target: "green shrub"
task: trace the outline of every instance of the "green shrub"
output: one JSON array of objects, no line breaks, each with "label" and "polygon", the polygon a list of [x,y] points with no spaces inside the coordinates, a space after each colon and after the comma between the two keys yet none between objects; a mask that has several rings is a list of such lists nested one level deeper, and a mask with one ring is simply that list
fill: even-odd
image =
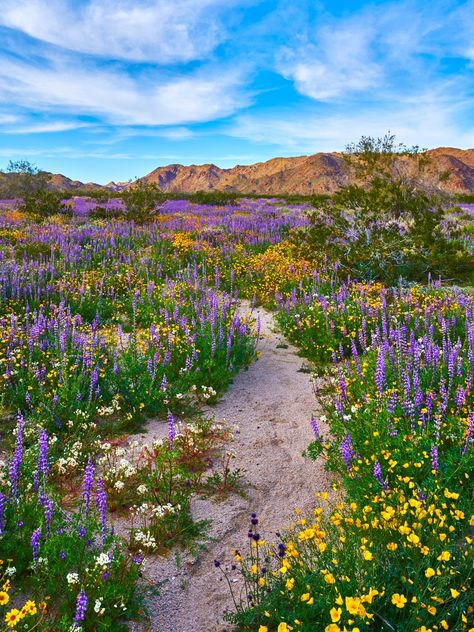
[{"label": "green shrub", "polygon": [[[468,279],[474,271],[474,261],[459,233],[451,225],[447,231],[446,212],[447,200],[436,187],[428,167],[426,155],[416,147],[410,149],[395,144],[393,136],[387,135],[382,139],[363,137],[357,145],[348,146],[346,156],[348,168],[357,183],[343,187],[329,199],[316,199],[314,203],[315,210],[309,213],[310,225],[295,237],[306,247],[306,256],[318,256],[322,251],[329,262],[340,268],[344,276],[351,275],[360,280],[379,280],[389,284],[396,284],[400,277],[410,280],[425,280],[429,274],[457,281]],[[436,181],[444,178],[444,173]]]}]

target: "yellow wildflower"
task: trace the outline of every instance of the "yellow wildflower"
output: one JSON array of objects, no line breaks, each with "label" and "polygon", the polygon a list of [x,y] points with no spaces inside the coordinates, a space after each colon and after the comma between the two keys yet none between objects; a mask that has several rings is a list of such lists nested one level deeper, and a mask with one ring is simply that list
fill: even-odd
[{"label": "yellow wildflower", "polygon": [[20,613],[18,609],[12,609],[6,614],[5,619],[7,626],[12,628],[15,627],[18,622],[21,618],[21,617]]},{"label": "yellow wildflower", "polygon": [[340,619],[341,617],[342,609],[333,607],[330,611],[331,620],[333,623],[337,623]]},{"label": "yellow wildflower", "polygon": [[5,605],[9,602],[10,598],[7,592],[3,591],[1,591],[0,594],[0,605]]},{"label": "yellow wildflower", "polygon": [[405,604],[407,603],[407,599],[406,598],[403,594],[395,593],[394,595],[393,593],[391,600],[392,604],[396,606],[398,608],[404,608]]}]

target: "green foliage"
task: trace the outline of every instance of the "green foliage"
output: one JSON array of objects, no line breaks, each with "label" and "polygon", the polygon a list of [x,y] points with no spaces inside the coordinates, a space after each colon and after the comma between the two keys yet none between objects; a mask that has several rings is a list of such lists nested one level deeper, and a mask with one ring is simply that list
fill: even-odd
[{"label": "green foliage", "polygon": [[[209,520],[194,521],[191,513],[190,502],[192,496],[196,494],[214,495],[227,493],[238,488],[239,472],[231,470],[229,452],[221,453],[222,447],[233,437],[227,426],[215,422],[210,418],[198,418],[194,422],[176,426],[177,433],[172,441],[168,438],[156,440],[150,445],[139,446],[133,442],[127,450],[104,443],[105,453],[100,462],[105,472],[105,483],[111,508],[117,511],[132,510],[132,527],[130,531],[130,548],[148,552],[165,551],[177,546],[194,550],[200,546],[210,522]],[[168,416],[168,424],[175,424],[174,419]]]},{"label": "green foliage", "polygon": [[[472,603],[473,558],[472,461],[474,418],[472,411],[472,294],[417,286],[389,300],[385,289],[374,283],[363,303],[347,302],[347,290],[320,304],[330,310],[337,302],[339,314],[349,311],[343,322],[344,344],[351,340],[354,330],[362,349],[329,369],[325,397],[320,399],[325,414],[312,422],[315,438],[306,452],[312,458],[324,458],[328,469],[337,475],[332,487],[336,494],[318,493],[319,501],[311,513],[297,514],[293,524],[274,542],[266,542],[258,520],[253,514],[247,551],[236,554],[237,564],[230,570],[221,566],[230,588],[244,586],[234,597],[235,611],[227,617],[239,631],[279,632],[320,630],[325,632],[366,631],[423,632],[430,630],[471,630],[474,623]],[[315,327],[312,333],[315,343],[326,344],[327,336]],[[456,351],[442,352],[456,339]],[[360,326],[367,316],[367,327],[361,331]],[[305,320],[311,312],[297,316]],[[331,312],[329,318],[341,322]],[[233,573],[241,575],[232,582]]]},{"label": "green foliage", "polygon": [[22,203],[20,209],[25,212],[40,218],[48,217],[48,216],[59,213],[62,209],[61,197],[60,193],[49,188],[50,173],[39,170],[36,166],[25,160],[15,162],[10,161],[4,173],[8,175],[7,186],[7,191],[12,197],[21,199]]},{"label": "green foliage", "polygon": [[[2,482],[2,524],[0,538],[0,559],[11,561],[16,589],[38,603],[43,601],[45,622],[38,629],[65,631],[71,629],[79,590],[85,591],[88,599],[86,632],[94,630],[121,629],[123,620],[136,616],[140,605],[137,584],[140,574],[140,562],[124,551],[123,542],[117,537],[112,535],[96,507],[93,496],[87,506],[82,503],[79,508],[66,504],[65,494],[60,494],[53,483],[41,475],[38,486],[33,447],[26,451],[21,468],[20,486],[15,498],[9,499],[3,495],[9,493],[8,487]],[[8,469],[4,464],[1,469],[2,481],[7,481]]]},{"label": "green foliage", "polygon": [[221,206],[236,203],[240,196],[242,195],[235,192],[214,190],[216,191],[201,191],[188,195],[187,198],[190,202],[198,204],[214,205]]},{"label": "green foliage", "polygon": [[462,203],[466,203],[470,204],[474,203],[474,193],[467,193],[465,194],[459,194],[455,195],[455,201]]},{"label": "green foliage", "polygon": [[315,210],[309,213],[310,225],[296,237],[306,247],[306,257],[324,255],[329,262],[340,267],[344,276],[350,275],[361,280],[378,280],[395,285],[400,277],[410,280],[425,280],[429,274],[459,281],[467,278],[474,272],[474,261],[456,229],[445,230],[446,200],[434,186],[427,168],[428,164],[425,154],[416,147],[410,149],[395,144],[393,136],[388,135],[381,139],[363,137],[358,144],[348,146],[345,158],[349,169],[359,182],[341,188],[330,199],[314,201]]},{"label": "green foliage", "polygon": [[120,194],[125,206],[125,217],[130,220],[138,224],[144,224],[152,220],[155,214],[157,205],[166,198],[161,192],[156,184],[138,180],[125,189]]}]

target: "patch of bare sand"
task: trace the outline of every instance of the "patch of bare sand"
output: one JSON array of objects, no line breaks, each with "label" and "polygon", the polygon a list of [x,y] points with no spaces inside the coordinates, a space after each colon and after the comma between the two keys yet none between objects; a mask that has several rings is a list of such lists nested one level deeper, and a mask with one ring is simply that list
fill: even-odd
[{"label": "patch of bare sand", "polygon": [[234,494],[218,503],[212,500],[195,499],[192,504],[195,519],[208,518],[212,520],[208,550],[195,559],[188,555],[183,556],[178,569],[174,557],[149,559],[145,576],[160,590],[160,595],[149,602],[151,626],[147,629],[158,632],[227,632],[233,628],[223,620],[224,610],[232,608],[232,601],[226,582],[214,565],[214,559],[231,563],[231,550],[247,548],[247,533],[251,511],[258,514],[266,540],[277,541],[275,533],[285,528],[294,518],[293,508],[305,509],[314,506],[314,492],[330,490],[330,481],[321,459],[314,463],[304,459],[301,454],[311,439],[310,416],[316,405],[310,374],[301,371],[303,363],[293,347],[274,331],[273,316],[262,308],[253,315],[261,317],[261,333],[258,359],[248,369],[237,375],[229,390],[211,411],[217,420],[224,420],[240,428],[231,447],[237,453],[233,466],[239,468],[248,486],[246,499]]}]

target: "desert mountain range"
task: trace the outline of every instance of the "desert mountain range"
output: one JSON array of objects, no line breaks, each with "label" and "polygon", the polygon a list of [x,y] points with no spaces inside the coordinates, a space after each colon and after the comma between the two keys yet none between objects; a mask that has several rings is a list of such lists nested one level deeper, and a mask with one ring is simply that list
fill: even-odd
[{"label": "desert mountain range", "polygon": [[[348,177],[344,167],[342,154],[335,152],[288,158],[274,158],[270,160],[250,165],[237,165],[231,168],[224,169],[212,164],[186,166],[177,164],[159,167],[142,177],[142,181],[154,183],[164,192],[177,193],[190,193],[215,190],[235,192],[245,194],[285,194],[308,195],[333,192],[340,186],[348,183]],[[450,176],[441,186],[444,190],[455,193],[474,193],[474,149],[460,149],[443,147],[430,150],[427,153],[431,160],[431,169],[441,172],[450,171]],[[84,183],[70,179],[60,174],[51,174],[50,184],[53,189],[72,191],[88,189],[90,190],[119,191],[130,184],[111,182],[104,186],[93,183]],[[0,179],[6,177],[5,173],[0,175]]]},{"label": "desert mountain range", "polygon": [[[189,193],[200,191],[222,190],[243,193],[310,195],[320,193],[330,193],[348,182],[341,153],[317,153],[317,154],[292,158],[275,158],[268,161],[246,166],[238,165],[228,169],[222,169],[212,164],[184,166],[177,164],[157,168],[141,179],[156,184],[162,191]],[[474,192],[474,149],[439,148],[427,151],[431,159],[432,168],[441,172],[449,170],[451,176],[441,187],[446,190],[458,193],[467,193]]]}]

